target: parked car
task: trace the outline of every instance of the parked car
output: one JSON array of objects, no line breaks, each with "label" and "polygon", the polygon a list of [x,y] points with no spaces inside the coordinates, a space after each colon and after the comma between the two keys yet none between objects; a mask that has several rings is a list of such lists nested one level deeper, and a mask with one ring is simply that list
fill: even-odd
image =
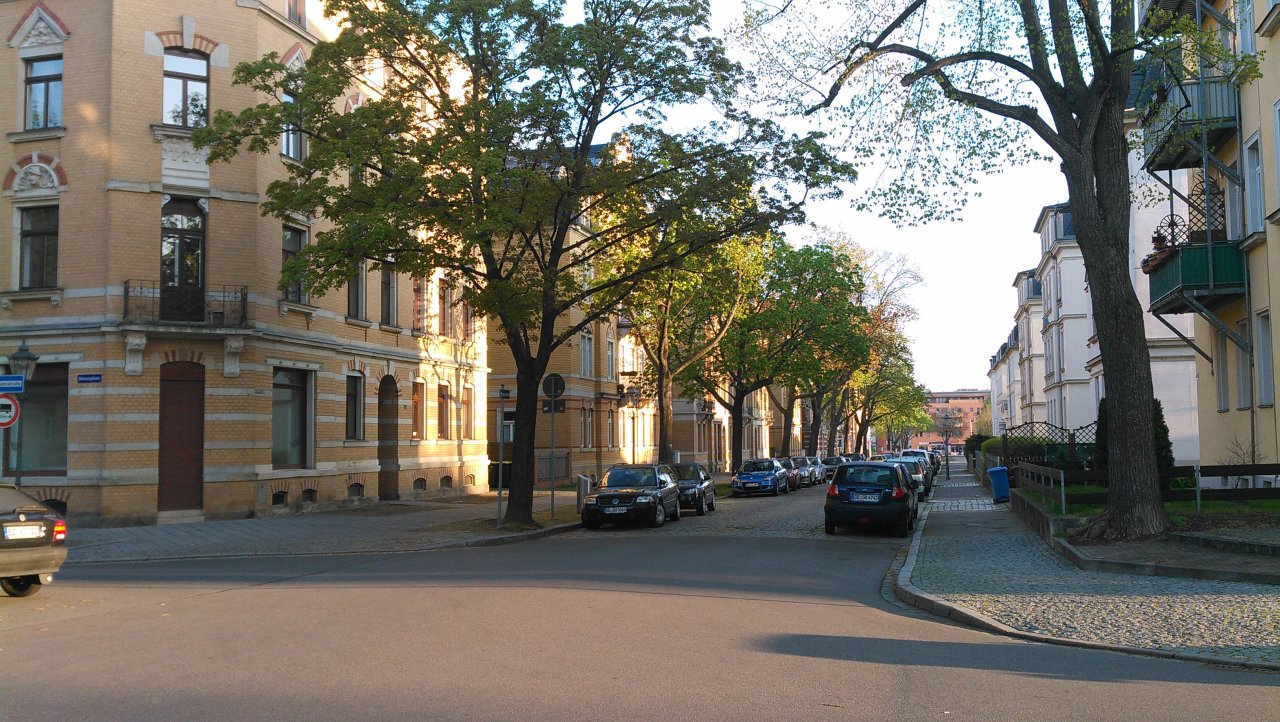
[{"label": "parked car", "polygon": [[610,468],[597,486],[585,497],[581,517],[583,526],[594,529],[605,523],[617,523],[625,521],[643,521],[655,527],[661,527],[668,518],[675,521],[680,519],[680,493],[675,473],[669,466],[661,464],[619,464]]},{"label": "parked car", "polygon": [[4,531],[0,539],[0,588],[10,597],[26,597],[37,593],[44,584],[49,584],[67,557],[65,542],[68,530],[65,520],[58,514],[12,484],[0,484],[0,523]]},{"label": "parked car", "polygon": [[820,484],[825,482],[826,468],[822,462],[820,457],[814,456],[808,458],[813,469],[813,480],[814,485]]},{"label": "parked car", "polygon": [[786,485],[782,492],[786,493],[799,488],[799,471],[790,458],[778,458],[777,460],[782,467],[786,470]]},{"label": "parked car", "polygon": [[940,463],[940,458],[927,449],[914,448],[903,450],[900,454],[901,457],[920,457],[924,459],[932,475],[936,471]]},{"label": "parked car", "polygon": [[798,486],[803,487],[809,487],[815,485],[815,473],[816,469],[808,457],[798,456],[800,457],[792,457],[791,461],[794,465],[797,471],[798,481]]},{"label": "parked car", "polygon": [[829,487],[824,505],[825,528],[826,534],[834,534],[837,527],[864,524],[887,526],[900,536],[906,537],[914,527],[918,501],[914,484],[902,465],[873,462],[856,462],[839,467],[833,482]]},{"label": "parked car", "polygon": [[731,479],[731,492],[734,497],[759,493],[766,493],[776,496],[780,493],[787,493],[789,490],[787,477],[788,473],[777,459],[756,459],[743,462],[739,470]]},{"label": "parked car", "polygon": [[829,484],[834,477],[836,469],[840,466],[849,462],[840,456],[829,456],[821,459],[824,469],[824,481]]},{"label": "parked car", "polygon": [[918,491],[919,501],[924,501],[932,490],[932,479],[923,460],[918,457],[913,456],[909,457],[898,457],[885,459],[885,463],[892,463],[901,465],[907,468],[909,474],[918,485]]},{"label": "parked car", "polygon": [[885,455],[877,454],[873,454],[868,457],[868,461],[875,461],[877,462],[882,461],[886,458]]},{"label": "parked car", "polygon": [[859,453],[846,454],[846,457],[850,459],[850,461],[865,461],[867,457],[863,454]]},{"label": "parked car", "polygon": [[692,463],[678,463],[670,465],[676,476],[680,491],[680,504],[681,508],[693,509],[698,516],[704,515],[709,510],[715,511],[716,505],[715,485],[710,475],[700,464]]}]

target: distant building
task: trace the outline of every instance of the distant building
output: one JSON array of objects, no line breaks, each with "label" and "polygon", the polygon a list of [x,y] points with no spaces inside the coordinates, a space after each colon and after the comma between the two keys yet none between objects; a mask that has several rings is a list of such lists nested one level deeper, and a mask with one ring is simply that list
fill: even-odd
[{"label": "distant building", "polygon": [[949,438],[952,448],[963,446],[963,440],[976,432],[977,419],[988,401],[988,393],[979,389],[962,389],[957,391],[941,392],[930,392],[928,397],[927,412],[935,421],[935,430],[915,436],[911,441],[912,446],[923,447],[942,446],[947,439],[943,432],[948,428],[952,431]]}]

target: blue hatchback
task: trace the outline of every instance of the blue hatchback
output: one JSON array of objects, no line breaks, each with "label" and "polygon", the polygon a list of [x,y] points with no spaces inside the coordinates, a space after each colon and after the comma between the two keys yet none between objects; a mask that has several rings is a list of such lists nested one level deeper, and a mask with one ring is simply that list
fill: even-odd
[{"label": "blue hatchback", "polygon": [[781,493],[788,493],[789,489],[787,480],[788,472],[777,459],[756,459],[743,462],[741,467],[731,480],[731,494],[735,497],[759,493],[767,493],[777,497]]},{"label": "blue hatchback", "polygon": [[903,467],[896,464],[869,462],[853,462],[839,467],[829,487],[824,506],[826,534],[834,534],[838,526],[867,525],[887,526],[900,536],[907,536],[914,527],[917,502],[915,483]]}]

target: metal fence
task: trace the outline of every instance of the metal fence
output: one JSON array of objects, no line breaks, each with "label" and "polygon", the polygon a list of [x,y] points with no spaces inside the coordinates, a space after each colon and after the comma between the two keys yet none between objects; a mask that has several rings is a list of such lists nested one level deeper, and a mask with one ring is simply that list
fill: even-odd
[{"label": "metal fence", "polygon": [[130,323],[168,323],[225,327],[239,327],[247,324],[247,287],[228,285],[190,288],[165,286],[160,281],[131,279],[124,282],[124,320]]}]

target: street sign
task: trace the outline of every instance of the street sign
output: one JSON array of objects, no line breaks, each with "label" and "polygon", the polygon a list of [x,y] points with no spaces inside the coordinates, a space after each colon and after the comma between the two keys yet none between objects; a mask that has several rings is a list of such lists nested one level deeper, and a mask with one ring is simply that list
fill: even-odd
[{"label": "street sign", "polygon": [[8,394],[0,394],[0,429],[8,428],[14,425],[18,421],[20,414],[20,404],[15,396]]},{"label": "street sign", "polygon": [[4,374],[0,376],[0,394],[20,394],[25,392],[25,379],[23,375],[19,374]]},{"label": "street sign", "polygon": [[102,383],[102,374],[98,373],[84,373],[82,374],[77,374],[76,379],[77,383]]},{"label": "street sign", "polygon": [[565,382],[562,376],[556,373],[552,373],[544,377],[542,388],[545,395],[552,399],[557,399],[563,395],[565,390]]},{"label": "street sign", "polygon": [[547,414],[555,413],[560,414],[566,412],[565,399],[544,399],[542,402],[542,413]]}]

